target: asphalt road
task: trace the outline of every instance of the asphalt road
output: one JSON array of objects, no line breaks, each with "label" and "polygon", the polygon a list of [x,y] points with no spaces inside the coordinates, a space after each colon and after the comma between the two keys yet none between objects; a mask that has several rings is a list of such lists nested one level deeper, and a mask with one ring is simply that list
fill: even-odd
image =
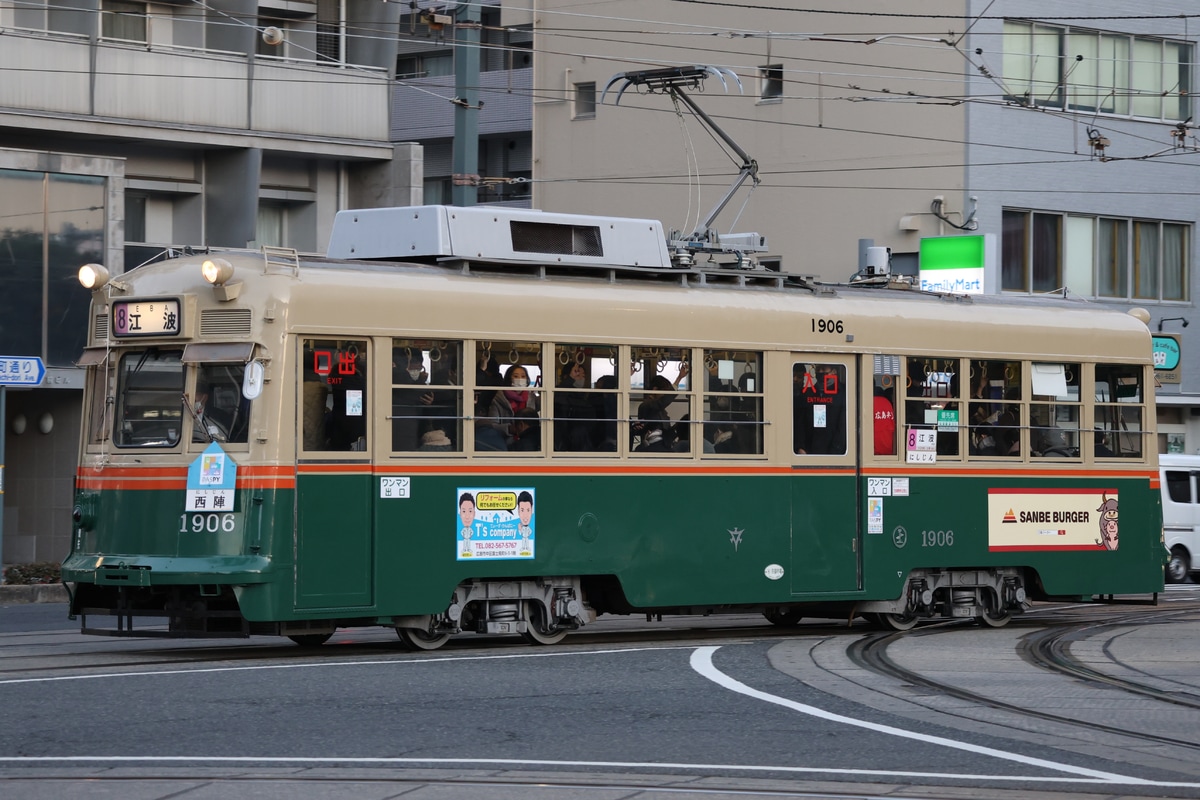
[{"label": "asphalt road", "polygon": [[[1034,669],[1018,655],[1024,641],[1053,625],[1075,625],[1073,616],[1031,617],[999,630],[959,626],[931,635],[894,637],[886,652],[922,673],[1081,717],[1083,725],[1034,720],[873,673],[852,657],[852,645],[881,634],[828,622],[780,631],[753,617],[690,619],[678,626],[612,619],[546,649],[498,637],[458,637],[436,653],[407,653],[389,630],[344,630],[322,649],[306,650],[272,639],[191,642],[81,637],[60,604],[0,607],[0,794],[11,797],[285,797],[294,800],[334,797],[479,798],[643,798],[869,796],[933,797],[1134,796],[1200,796],[1200,711],[1094,687]],[[1094,657],[1155,671],[1200,691],[1199,616],[1178,615],[1163,625],[1166,603],[1139,622],[1080,636],[1077,647]],[[1087,726],[1098,719],[1133,728],[1145,719],[1175,743],[1120,742]],[[1200,608],[1200,590],[1192,586],[1167,593],[1177,603]]]}]

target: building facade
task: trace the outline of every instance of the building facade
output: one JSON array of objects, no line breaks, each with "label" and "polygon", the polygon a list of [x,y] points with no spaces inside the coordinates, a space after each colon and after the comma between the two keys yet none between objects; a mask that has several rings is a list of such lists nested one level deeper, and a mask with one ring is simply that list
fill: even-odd
[{"label": "building facade", "polygon": [[150,3],[127,0],[0,0],[0,282],[0,355],[39,356],[47,365],[47,380],[35,390],[6,389],[2,548],[3,563],[59,560],[67,553],[82,381],[74,362],[82,352],[88,295],[73,277],[83,262],[101,262],[114,274],[182,247],[277,245],[310,252],[324,249],[335,211],[351,206],[402,205],[421,201],[421,148],[391,141],[390,98],[400,8],[368,0],[218,0],[212,3]]}]

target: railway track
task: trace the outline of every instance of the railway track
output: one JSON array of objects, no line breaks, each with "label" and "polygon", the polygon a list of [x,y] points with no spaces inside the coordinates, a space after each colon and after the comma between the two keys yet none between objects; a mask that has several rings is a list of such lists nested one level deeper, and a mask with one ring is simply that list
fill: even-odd
[{"label": "railway track", "polygon": [[[1029,619],[1013,625],[1030,626],[1016,644],[1016,653],[1024,663],[1071,679],[1119,698],[1135,696],[1168,706],[1200,709],[1200,686],[1156,677],[1115,661],[1106,643],[1098,649],[1107,658],[1103,665],[1074,653],[1072,648],[1097,637],[1116,637],[1132,626],[1165,625],[1177,621],[1200,619],[1200,604],[1173,607],[1079,614],[1074,608],[1052,613],[1039,622]],[[938,704],[937,711],[976,723],[975,709],[982,707],[1011,714],[1008,726],[1017,732],[1031,730],[1030,721],[1050,722],[1156,745],[1166,745],[1193,752],[1200,751],[1200,739],[1169,735],[1151,730],[1136,730],[1126,720],[1119,724],[1105,724],[1079,716],[1089,706],[1082,702],[1074,715],[1030,706],[1029,702],[1009,702],[985,690],[970,688],[901,664],[893,653],[894,645],[912,636],[947,640],[967,632],[962,625],[933,626],[906,633],[873,633],[850,644],[846,652],[850,660],[864,670],[893,679],[906,687],[915,687],[937,698],[951,698],[969,704],[952,710]]]}]

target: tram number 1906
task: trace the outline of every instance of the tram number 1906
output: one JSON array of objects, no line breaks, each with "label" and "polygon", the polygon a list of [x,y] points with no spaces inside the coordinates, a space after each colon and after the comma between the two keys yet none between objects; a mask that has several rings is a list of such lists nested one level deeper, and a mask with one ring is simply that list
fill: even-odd
[{"label": "tram number 1906", "polygon": [[181,517],[181,524],[180,533],[207,533],[230,532],[235,531],[235,515],[231,513],[194,513],[190,514],[184,513]]},{"label": "tram number 1906", "polygon": [[951,530],[940,530],[936,531],[928,530],[922,530],[921,535],[922,547],[951,547],[954,543],[954,532]]},{"label": "tram number 1906", "polygon": [[813,318],[811,321],[813,333],[833,333],[840,334],[844,332],[845,326],[843,320],[839,319],[825,319]]}]

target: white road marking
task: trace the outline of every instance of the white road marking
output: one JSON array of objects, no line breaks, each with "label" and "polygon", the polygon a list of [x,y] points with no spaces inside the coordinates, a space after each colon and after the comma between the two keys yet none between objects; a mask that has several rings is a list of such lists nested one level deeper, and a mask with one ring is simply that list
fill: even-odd
[{"label": "white road marking", "polygon": [[[1072,777],[1032,775],[997,775],[815,767],[696,763],[465,758],[303,757],[271,756],[214,757],[201,755],[167,756],[0,756],[0,765],[62,764],[67,765],[102,764],[177,764],[346,765],[406,766],[441,765],[468,768],[475,766],[598,768],[737,772],[763,774],[827,775],[972,781],[1065,783],[1078,784],[1129,784],[1145,786],[1200,789],[1200,783],[1153,781],[1076,767],[921,734],[839,715],[753,689],[718,671],[710,659],[719,647],[711,646],[692,650],[691,665],[701,676],[733,691],[819,718],[1058,771],[1070,773]],[[338,661],[122,672],[0,680],[0,685],[111,678],[142,677],[245,671],[391,665],[598,655],[686,649],[690,646],[623,648],[593,651],[560,651],[478,656],[455,656],[354,661]]]},{"label": "white road marking", "polygon": [[692,653],[691,666],[700,675],[729,690],[821,719],[862,728],[886,734],[970,752],[1061,772],[1092,778],[1100,781],[1126,784],[1149,785],[1152,781],[1045,760],[950,739],[915,732],[832,713],[816,707],[804,704],[754,689],[719,671],[712,663],[712,655],[719,647],[708,646],[698,648]]}]

